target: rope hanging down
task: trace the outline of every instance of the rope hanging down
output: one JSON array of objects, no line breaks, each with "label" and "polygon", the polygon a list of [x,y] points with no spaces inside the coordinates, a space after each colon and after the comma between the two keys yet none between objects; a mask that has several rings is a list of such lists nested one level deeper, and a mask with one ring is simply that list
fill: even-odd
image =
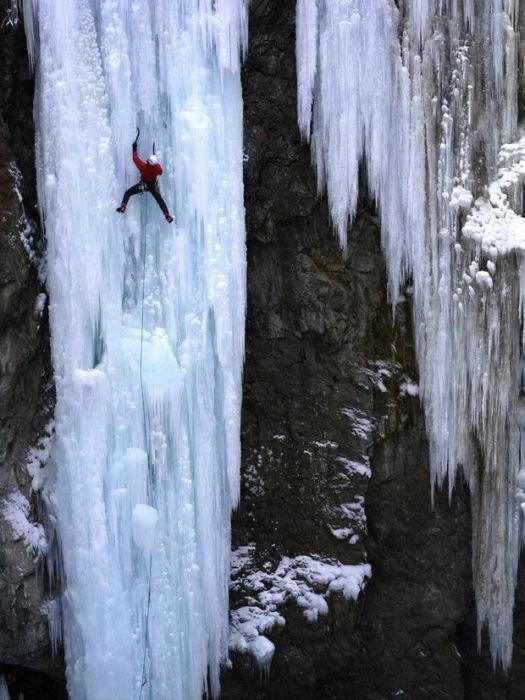
[{"label": "rope hanging down", "polygon": [[[143,239],[142,243],[143,255],[142,303],[141,310],[141,334],[140,343],[139,376],[141,392],[144,435],[147,457],[149,466],[149,445],[147,429],[143,377],[143,349],[144,325],[145,278],[147,251],[147,245],[146,226],[143,224]],[[142,681],[139,696],[139,700],[142,698],[142,691],[147,682],[145,670],[148,641],[149,617],[150,612],[151,592],[152,554],[150,551],[149,571],[148,578],[148,595],[145,622],[144,647],[142,670]],[[137,126],[137,140],[140,133]]]}]

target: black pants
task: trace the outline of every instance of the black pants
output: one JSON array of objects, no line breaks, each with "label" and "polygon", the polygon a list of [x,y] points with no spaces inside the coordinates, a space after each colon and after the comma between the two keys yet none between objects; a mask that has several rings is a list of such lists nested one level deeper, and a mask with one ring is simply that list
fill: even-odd
[{"label": "black pants", "polygon": [[124,195],[122,204],[127,205],[129,198],[132,196],[142,192],[147,191],[151,193],[157,202],[159,206],[165,215],[169,214],[169,211],[156,183],[146,182],[141,181],[127,190]]}]

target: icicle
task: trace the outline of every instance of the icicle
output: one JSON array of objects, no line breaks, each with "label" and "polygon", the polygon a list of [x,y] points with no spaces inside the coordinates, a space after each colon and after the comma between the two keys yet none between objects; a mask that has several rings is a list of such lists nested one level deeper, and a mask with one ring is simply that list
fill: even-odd
[{"label": "icicle", "polygon": [[217,46],[217,52],[221,65],[233,73],[240,71],[240,48],[243,53],[247,50],[248,41],[247,6],[247,0],[232,2],[228,0],[215,0],[214,7],[214,17],[215,39]]},{"label": "icicle", "polygon": [[17,0],[18,3],[19,13],[21,12],[23,16],[23,21],[31,66],[34,68],[36,57],[36,48],[35,25],[33,0]]},{"label": "icicle", "polygon": [[262,678],[265,679],[269,676],[271,664],[275,650],[275,645],[263,635],[258,635],[254,640],[249,643],[249,652],[254,657],[260,672]]},{"label": "icicle", "polygon": [[[230,512],[239,495],[241,372],[243,357],[245,297],[245,253],[242,190],[242,106],[238,58],[246,45],[247,17],[245,0],[146,0],[23,0],[29,48],[36,61],[37,188],[48,241],[48,278],[53,359],[57,390],[56,433],[44,495],[63,551],[63,625],[69,695],[74,699],[101,698],[201,700],[203,692],[218,696],[220,663],[227,657]],[[150,195],[131,199],[125,217],[114,212],[124,190],[139,179],[130,157],[137,124],[141,130],[139,153],[145,158],[153,141],[165,172],[159,185],[176,221],[170,227]]]},{"label": "icicle", "polygon": [[49,637],[51,642],[52,652],[54,656],[57,653],[63,642],[62,616],[62,612],[59,600],[55,599],[47,599],[41,607],[42,612],[47,616],[48,622]]},{"label": "icicle", "polygon": [[0,700],[10,700],[10,697],[8,687],[4,677],[0,675]]},{"label": "icicle", "polygon": [[428,30],[429,22],[435,11],[435,0],[412,0],[410,7],[412,29],[420,45],[422,45],[425,36]]},{"label": "icicle", "polygon": [[[517,52],[517,3],[512,0],[429,2],[415,0],[405,3],[403,17],[390,1],[317,0],[317,28],[307,24],[302,0],[297,2],[298,114],[302,134],[310,135],[320,190],[326,187],[332,220],[343,250],[346,246],[347,228],[357,207],[358,172],[361,159],[365,159],[369,190],[377,203],[388,273],[389,296],[394,307],[405,281],[411,279],[416,349],[420,372],[420,389],[429,436],[432,485],[454,487],[458,465],[462,465],[472,493],[473,525],[473,573],[480,629],[487,622],[494,661],[509,669],[512,653],[512,615],[519,548],[521,508],[516,494],[521,462],[519,434],[520,377],[523,349],[519,328],[523,289],[516,282],[519,273],[513,251],[525,251],[525,222],[521,215],[525,155],[521,142],[500,149],[502,141],[516,138]],[[482,191],[487,177],[487,197],[476,200],[475,195]],[[313,119],[310,127],[310,97],[313,83]],[[484,151],[484,169],[476,157]]]},{"label": "icicle", "polygon": [[308,141],[310,137],[314,82],[317,65],[317,0],[298,0],[296,17],[297,67],[298,113],[298,119],[301,133]]}]

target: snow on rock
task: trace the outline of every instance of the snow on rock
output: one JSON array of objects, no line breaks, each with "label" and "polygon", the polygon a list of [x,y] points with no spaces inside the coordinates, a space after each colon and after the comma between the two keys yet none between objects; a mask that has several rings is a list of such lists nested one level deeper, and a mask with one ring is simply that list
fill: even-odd
[{"label": "snow on rock", "polygon": [[253,556],[256,548],[254,543],[249,543],[249,544],[241,546],[232,551],[230,565],[230,575],[232,580],[235,580],[241,573],[245,573],[252,566]]},{"label": "snow on rock", "polygon": [[464,235],[479,243],[483,251],[488,255],[505,255],[514,250],[525,251],[525,219],[510,208],[507,196],[496,182],[489,186],[490,200],[480,199],[476,200],[473,210],[468,216],[463,229]]},{"label": "snow on rock", "polygon": [[358,462],[354,460],[351,460],[345,457],[340,456],[335,459],[342,465],[342,466],[348,476],[355,474],[366,477],[367,478],[371,478],[371,471],[368,458],[363,462]]},{"label": "snow on rock", "polygon": [[374,428],[374,424],[373,420],[369,418],[365,412],[353,407],[346,407],[341,410],[342,414],[349,419],[351,433],[360,439],[366,442],[370,439],[371,434]]},{"label": "snow on rock", "polygon": [[[338,539],[347,541],[351,544],[355,544],[367,532],[367,523],[366,512],[364,506],[364,497],[356,494],[354,502],[345,502],[334,505],[327,506],[325,509],[328,521],[328,526],[333,535]],[[366,473],[360,474],[369,478]]]},{"label": "snow on rock", "polygon": [[54,420],[50,420],[45,427],[42,434],[38,439],[36,443],[29,451],[26,458],[26,468],[32,479],[31,490],[36,492],[42,489],[48,472],[46,468],[52,445],[55,427]]},{"label": "snow on rock", "polygon": [[498,172],[496,180],[490,183],[486,196],[477,199],[472,210],[467,217],[463,230],[465,236],[478,242],[486,255],[494,257],[507,254],[514,250],[525,252],[525,219],[514,210],[521,205],[521,188],[525,180],[525,136],[514,143],[504,144],[500,150],[498,160]]},{"label": "snow on rock", "polygon": [[419,388],[418,384],[407,378],[407,379],[400,384],[400,396],[404,396],[417,397],[419,394]]},{"label": "snow on rock", "polygon": [[324,560],[320,557],[305,555],[294,557],[283,557],[276,567],[268,564],[258,571],[253,570],[254,544],[237,549],[232,554],[232,590],[242,590],[247,604],[231,611],[230,618],[230,649],[253,655],[261,665],[261,649],[268,655],[264,657],[270,664],[273,653],[273,644],[263,636],[275,626],[285,626],[285,619],[280,610],[292,601],[301,609],[307,621],[313,624],[328,614],[328,599],[331,593],[338,593],[348,600],[356,600],[366,585],[366,581],[371,575],[371,568],[369,564],[345,565],[333,560]]},{"label": "snow on rock", "polygon": [[275,645],[263,635],[259,635],[249,643],[248,651],[255,659],[261,673],[268,676],[275,649]]},{"label": "snow on rock", "polygon": [[261,449],[254,448],[252,452],[251,457],[247,464],[244,476],[244,482],[246,490],[254,497],[261,497],[265,492],[265,484],[264,480],[260,474],[261,467],[265,458],[271,463],[273,460],[273,450],[269,448],[265,450],[266,454],[263,454],[263,450]]},{"label": "snow on rock", "polygon": [[40,252],[37,248],[35,239],[36,235],[36,228],[34,222],[30,220],[25,211],[23,198],[21,190],[22,180],[22,174],[15,161],[9,162],[8,171],[12,178],[14,183],[13,188],[20,205],[21,211],[17,226],[20,238],[28,259],[36,268],[40,282],[44,284],[45,278],[45,262]]},{"label": "snow on rock", "polygon": [[[380,392],[385,393],[388,391],[384,381],[392,377],[397,367],[389,363],[382,361],[376,361],[372,362],[369,362],[367,367],[360,368],[360,370],[368,379],[373,388],[377,388]],[[366,388],[369,389],[368,385]]]},{"label": "snow on rock", "polygon": [[42,525],[38,523],[34,523],[29,520],[30,506],[28,499],[19,491],[12,491],[0,504],[0,512],[2,516],[10,525],[14,541],[22,539],[29,553],[35,555],[35,560],[39,560],[46,555],[48,548],[48,542]]},{"label": "snow on rock", "polygon": [[335,442],[330,440],[315,440],[311,442],[313,446],[323,449],[337,449],[339,444]]},{"label": "snow on rock", "polygon": [[36,316],[41,317],[43,313],[47,299],[47,295],[44,293],[39,293],[35,299],[34,308],[34,312]]}]

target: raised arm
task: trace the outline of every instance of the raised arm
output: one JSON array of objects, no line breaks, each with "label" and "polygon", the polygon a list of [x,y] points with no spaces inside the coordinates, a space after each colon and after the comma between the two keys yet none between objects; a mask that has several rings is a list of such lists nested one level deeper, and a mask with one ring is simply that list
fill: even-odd
[{"label": "raised arm", "polygon": [[140,159],[139,155],[138,157],[137,147],[134,143],[133,146],[133,161],[137,168],[141,171],[146,167],[146,163]]}]

